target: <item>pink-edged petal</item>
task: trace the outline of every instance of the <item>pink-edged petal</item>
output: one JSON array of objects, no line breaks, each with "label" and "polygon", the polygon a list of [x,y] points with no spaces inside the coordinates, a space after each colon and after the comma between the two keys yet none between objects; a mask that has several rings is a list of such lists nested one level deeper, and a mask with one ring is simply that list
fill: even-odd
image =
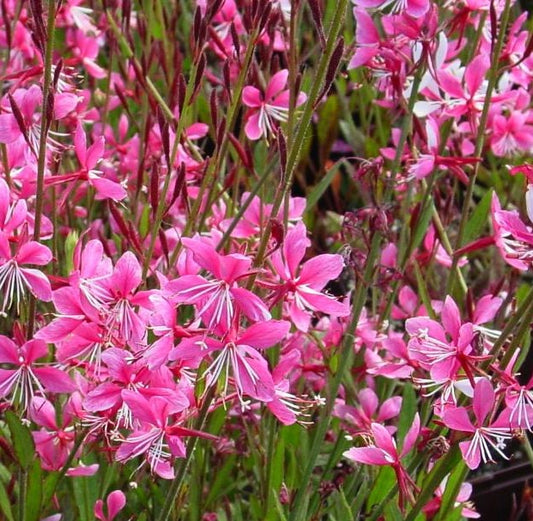
[{"label": "pink-edged petal", "polygon": [[111,280],[112,286],[121,292],[121,296],[127,296],[137,288],[142,283],[142,269],[135,255],[131,252],[125,252],[117,262]]},{"label": "pink-edged petal", "polygon": [[494,405],[495,399],[495,395],[491,382],[486,378],[481,378],[476,384],[474,389],[473,410],[479,426],[483,425],[488,415],[491,411]]},{"label": "pink-edged petal", "polygon": [[100,200],[107,199],[111,199],[115,201],[119,201],[123,199],[127,196],[127,191],[118,182],[108,179],[101,177],[94,178],[90,179],[90,184],[95,188],[96,192],[96,199]]},{"label": "pink-edged petal", "polygon": [[395,417],[399,415],[401,407],[402,402],[402,398],[399,396],[394,396],[384,401],[379,410],[379,413],[377,417],[377,421],[383,421],[388,420]]},{"label": "pink-edged petal", "polygon": [[116,516],[124,507],[126,503],[126,497],[124,493],[119,490],[115,490],[109,494],[107,498],[108,516],[109,521],[112,521]]},{"label": "pink-edged petal", "polygon": [[472,447],[473,441],[464,441],[459,443],[459,446],[465,462],[470,469],[473,470],[477,469],[479,467],[481,460],[481,455],[480,451],[478,447]]},{"label": "pink-edged petal", "polygon": [[218,253],[212,245],[199,238],[182,238],[181,241],[184,246],[192,253],[194,259],[201,267],[210,272],[218,279],[222,279],[221,270],[222,256]]},{"label": "pink-edged petal", "polygon": [[270,347],[279,342],[285,337],[290,329],[290,323],[286,321],[276,320],[268,320],[270,321],[256,323],[247,328],[245,332],[240,337],[237,342],[237,343],[251,346],[258,349],[262,349]]},{"label": "pink-edged petal", "polygon": [[371,17],[365,10],[356,8],[354,10],[354,15],[356,22],[356,41],[358,45],[370,45],[379,43],[380,39],[379,34]]},{"label": "pink-edged petal", "polygon": [[0,335],[0,363],[10,363],[16,365],[20,365],[19,358],[19,351],[15,343],[10,339],[6,336]]},{"label": "pink-edged petal", "polygon": [[90,411],[104,411],[112,408],[122,403],[121,391],[121,387],[111,382],[105,382],[100,385],[88,393],[84,401],[84,408]]},{"label": "pink-edged petal", "polygon": [[403,442],[403,448],[402,446],[401,456],[403,456],[410,452],[414,446],[418,437],[420,430],[420,417],[417,411],[413,420],[413,424],[408,431]]},{"label": "pink-edged petal", "polygon": [[471,421],[465,408],[461,407],[453,407],[445,410],[442,417],[443,421],[447,427],[457,431],[468,432],[473,432],[476,430]]},{"label": "pink-edged petal", "polygon": [[372,465],[387,465],[392,462],[388,459],[382,450],[376,447],[364,447],[360,448],[352,448],[344,452],[343,456],[353,461],[360,463]]},{"label": "pink-edged petal", "polygon": [[304,263],[301,270],[299,280],[299,284],[306,284],[310,287],[316,290],[322,290],[325,285],[330,281],[336,279],[342,271],[344,266],[344,262],[341,256],[336,254],[323,254],[312,258]]},{"label": "pink-edged petal", "polygon": [[299,265],[305,255],[305,253],[310,243],[309,239],[307,237],[307,233],[305,225],[300,221],[296,226],[287,232],[283,246],[283,250],[286,262],[290,272],[293,278],[296,278]]},{"label": "pink-edged petal", "polygon": [[313,310],[332,315],[342,317],[350,314],[350,309],[348,304],[337,301],[334,297],[314,291],[304,287],[298,287],[297,292],[300,298],[305,301],[309,308]]},{"label": "pink-edged petal", "polygon": [[357,398],[360,404],[363,411],[367,418],[372,418],[375,412],[378,410],[379,402],[378,398],[376,394],[373,390],[369,388],[365,388],[358,393]]},{"label": "pink-edged petal", "polygon": [[16,259],[19,264],[24,264],[47,265],[52,259],[52,254],[49,248],[35,241],[30,241],[23,244],[20,248],[16,256]]},{"label": "pink-edged petal", "polygon": [[375,445],[390,455],[393,460],[398,457],[396,444],[394,440],[390,433],[383,425],[376,423],[371,423],[371,430],[375,441]]},{"label": "pink-edged petal", "polygon": [[99,464],[94,464],[90,465],[81,465],[74,467],[68,469],[65,475],[69,477],[86,477],[95,475],[99,469]]},{"label": "pink-edged petal", "polygon": [[491,295],[486,295],[477,302],[473,317],[473,322],[476,324],[482,324],[491,321],[494,317],[500,308],[503,301],[503,299],[499,297],[494,297]]},{"label": "pink-edged petal", "polygon": [[256,88],[252,86],[246,86],[243,90],[242,97],[243,103],[247,106],[253,108],[257,108],[261,106],[263,102],[263,98],[261,92]]},{"label": "pink-edged petal", "polygon": [[21,131],[17,122],[15,118],[12,114],[0,114],[0,143],[9,144],[13,142],[22,136]]},{"label": "pink-edged petal", "polygon": [[412,336],[416,336],[426,331],[428,336],[434,338],[448,344],[445,332],[441,325],[428,317],[415,317],[407,319],[405,323],[406,331]]},{"label": "pink-edged petal", "polygon": [[262,108],[257,111],[252,113],[248,118],[245,127],[245,133],[248,138],[253,141],[261,138],[263,134],[263,129],[260,123],[261,119],[261,115],[264,113]]},{"label": "pink-edged petal", "polygon": [[268,102],[270,101],[277,95],[286,87],[289,74],[288,69],[284,69],[279,71],[271,77],[265,92],[265,101]]},{"label": "pink-edged petal", "polygon": [[308,331],[311,319],[311,313],[299,307],[296,302],[293,302],[289,309],[288,317],[293,323],[299,331],[305,333]]},{"label": "pink-edged petal", "polygon": [[459,330],[461,326],[461,321],[459,308],[453,299],[448,295],[445,300],[441,315],[442,324],[443,324],[446,331],[451,335],[454,340],[457,340],[459,334]]},{"label": "pink-edged petal", "polygon": [[74,144],[75,152],[81,165],[85,168],[86,167],[87,145],[87,141],[85,132],[81,123],[78,123],[74,136]]},{"label": "pink-edged petal", "polygon": [[37,368],[33,368],[33,371],[39,380],[47,390],[53,393],[69,393],[76,390],[76,386],[65,372],[59,369],[51,367],[41,367]]},{"label": "pink-edged petal", "polygon": [[271,401],[266,404],[268,408],[272,413],[282,424],[286,425],[290,425],[294,424],[297,420],[297,416],[286,406],[283,403],[278,397],[274,397]]},{"label": "pink-edged petal", "polygon": [[263,301],[256,295],[245,289],[245,288],[236,287],[231,289],[230,292],[234,299],[234,303],[245,316],[251,320],[256,321],[262,321],[271,319],[271,315]]},{"label": "pink-edged petal", "polygon": [[105,139],[101,136],[96,139],[94,143],[87,149],[86,153],[85,168],[88,170],[92,170],[97,164],[103,156],[105,147]]},{"label": "pink-edged petal", "polygon": [[485,78],[485,75],[490,66],[490,61],[487,55],[482,53],[472,60],[472,61],[466,68],[464,77],[466,85],[470,94],[473,95],[478,92]]},{"label": "pink-edged petal", "polygon": [[38,299],[45,302],[48,302],[52,300],[52,294],[50,282],[46,275],[36,269],[25,268],[20,270],[30,287],[32,294]]},{"label": "pink-edged petal", "polygon": [[46,343],[43,341],[35,338],[25,343],[21,348],[21,352],[24,354],[24,358],[26,362],[30,364],[42,357],[48,355],[48,349]]},{"label": "pink-edged petal", "polygon": [[51,431],[56,431],[58,428],[56,422],[56,412],[54,406],[47,400],[41,397],[35,396],[30,403],[29,414],[31,420],[41,426],[46,428]]},{"label": "pink-edged petal", "polygon": [[75,109],[78,103],[79,98],[76,94],[72,93],[62,93],[60,94],[56,94],[54,101],[54,119],[62,119]]}]

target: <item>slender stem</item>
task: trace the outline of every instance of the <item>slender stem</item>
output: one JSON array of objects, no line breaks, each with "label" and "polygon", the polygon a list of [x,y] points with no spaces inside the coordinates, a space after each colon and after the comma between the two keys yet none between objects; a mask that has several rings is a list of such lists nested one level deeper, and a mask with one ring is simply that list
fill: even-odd
[{"label": "slender stem", "polygon": [[[173,509],[177,497],[181,489],[185,476],[187,470],[191,462],[195,447],[198,440],[198,436],[192,436],[187,445],[185,458],[178,461],[176,471],[175,477],[172,482],[166,496],[165,502],[159,515],[156,521],[167,521]],[[209,389],[204,398],[203,404],[195,423],[195,429],[200,431],[204,427],[215,392],[214,386]]]},{"label": "slender stem", "polygon": [[[55,15],[56,9],[55,0],[48,0],[47,25],[46,24],[47,36],[45,50],[43,80],[43,104],[41,118],[37,169],[36,197],[34,219],[34,228],[33,239],[39,242],[42,218],[44,198],[44,178],[46,167],[47,140],[50,123],[51,114],[49,109],[52,77],[52,57],[54,44],[55,30]],[[27,330],[27,338],[29,339],[33,337],[36,309],[36,299],[31,295],[29,303],[29,314]]]},{"label": "slender stem", "polygon": [[[319,61],[319,65],[298,125],[288,154],[283,186],[274,200],[270,217],[277,215],[285,198],[290,190],[295,170],[300,160],[304,144],[314,111],[318,96],[322,87],[333,52],[337,44],[338,38],[343,26],[348,0],[340,0],[337,4],[335,14],[328,31],[328,37],[324,51]],[[255,262],[256,267],[262,265],[267,248],[272,225],[270,219],[261,238]]]},{"label": "slender stem", "polygon": [[[497,39],[491,59],[491,64],[488,73],[488,83],[481,115],[478,127],[474,153],[474,157],[480,157],[483,150],[486,138],[486,128],[490,109],[492,105],[491,101],[492,95],[497,83],[498,77],[500,56],[505,41],[506,31],[509,20],[511,0],[506,0],[503,12],[502,13],[500,26]],[[469,180],[464,200],[456,243],[456,249],[459,249],[463,244],[469,213],[472,198],[480,166],[480,162],[476,162]],[[457,267],[459,259],[453,256],[452,266],[447,286],[448,294],[452,293],[455,285],[457,274]]]},{"label": "slender stem", "polygon": [[307,500],[307,486],[310,480],[318,457],[322,448],[324,439],[328,429],[337,393],[353,352],[354,335],[365,301],[367,290],[371,283],[378,256],[382,238],[379,233],[375,233],[371,245],[371,249],[367,258],[363,279],[354,293],[352,316],[350,323],[344,335],[338,368],[329,386],[327,400],[316,429],[307,463],[294,502],[289,521],[300,521],[306,518],[304,510]]}]

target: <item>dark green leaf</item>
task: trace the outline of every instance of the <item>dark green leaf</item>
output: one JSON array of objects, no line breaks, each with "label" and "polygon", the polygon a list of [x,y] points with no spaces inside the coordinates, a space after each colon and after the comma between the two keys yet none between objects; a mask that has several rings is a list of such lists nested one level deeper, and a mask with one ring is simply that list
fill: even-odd
[{"label": "dark green leaf", "polygon": [[5,418],[10,431],[14,452],[21,467],[25,470],[27,470],[33,462],[35,458],[35,446],[29,428],[23,424],[18,416],[12,411],[5,411]]}]

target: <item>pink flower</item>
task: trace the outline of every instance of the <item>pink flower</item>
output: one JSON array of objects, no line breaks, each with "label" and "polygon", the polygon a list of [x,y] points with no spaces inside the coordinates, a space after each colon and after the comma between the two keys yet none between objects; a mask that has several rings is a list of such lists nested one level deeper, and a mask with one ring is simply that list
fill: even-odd
[{"label": "pink flower", "polygon": [[39,393],[54,392],[60,393],[72,391],[76,388],[66,373],[56,368],[44,365],[38,365],[35,361],[48,355],[48,348],[44,342],[36,339],[28,341],[19,347],[10,339],[4,336],[0,336],[0,363],[15,367],[11,369],[0,368],[0,397],[5,398],[12,393],[12,400],[22,404],[24,409],[27,408],[37,389]]},{"label": "pink flower", "polygon": [[305,225],[300,222],[286,234],[282,249],[273,253],[271,260],[276,274],[282,279],[283,283],[273,284],[264,281],[265,286],[275,289],[274,303],[284,298],[287,306],[287,315],[293,322],[297,328],[304,332],[308,330],[312,312],[317,311],[338,316],[346,316],[350,313],[349,306],[322,292],[327,283],[340,275],[344,265],[341,255],[329,254],[317,255],[304,263],[300,269],[300,264],[305,255],[309,242],[307,238]]},{"label": "pink flower", "polygon": [[112,521],[117,515],[126,505],[126,497],[122,491],[118,490],[113,490],[108,496],[106,501],[107,511],[107,515],[104,514],[103,509],[103,502],[100,498],[95,502],[94,509],[94,513],[95,517],[101,521]]},{"label": "pink flower", "polygon": [[[386,421],[397,416],[400,412],[402,400],[401,396],[394,396],[384,401],[380,406],[378,397],[374,391],[370,388],[365,388],[360,391],[357,396],[358,407],[349,406],[342,400],[337,400],[334,410],[333,415],[343,420],[350,430],[352,434],[366,433],[371,431],[372,422],[382,424]],[[389,426],[387,430],[392,433],[397,429]]]},{"label": "pink flower", "polygon": [[[265,92],[264,97],[260,90],[252,86],[246,86],[243,90],[242,99],[244,104],[252,109],[248,114],[248,119],[244,129],[248,139],[255,140],[273,133],[273,120],[287,122],[290,99],[290,90],[284,90],[288,79],[289,72],[286,68],[273,75],[268,84]],[[299,93],[295,102],[296,107],[300,106],[306,101],[307,97],[305,93]]]},{"label": "pink flower", "polygon": [[430,4],[429,0],[354,0],[354,3],[358,6],[366,8],[373,8],[384,9],[390,6],[393,13],[400,13],[404,12],[408,15],[414,18],[421,17],[429,10]]},{"label": "pink flower", "polygon": [[272,318],[264,303],[253,293],[237,285],[237,280],[248,277],[252,259],[240,254],[220,255],[214,247],[200,238],[191,239],[182,237],[182,244],[192,252],[195,261],[203,268],[213,274],[213,279],[209,280],[199,275],[185,275],[166,284],[164,292],[170,299],[180,303],[195,304],[197,308],[197,316],[203,319],[209,330],[219,327],[225,330],[229,327],[237,310],[241,312],[252,321],[267,320]]},{"label": "pink flower", "polygon": [[400,506],[403,508],[404,502],[406,498],[413,500],[413,491],[417,487],[401,463],[401,459],[410,452],[414,445],[418,436],[420,429],[420,420],[417,412],[414,419],[413,424],[407,433],[405,437],[402,449],[399,451],[397,447],[396,442],[389,431],[383,426],[377,423],[371,423],[371,430],[374,440],[375,445],[366,447],[352,448],[344,452],[344,456],[353,461],[365,464],[379,466],[390,465],[395,472],[398,482]]},{"label": "pink flower", "polygon": [[[28,289],[37,299],[48,302],[52,299],[51,285],[47,277],[39,270],[32,268],[20,267],[24,265],[37,265],[42,266],[48,264],[52,259],[52,253],[47,247],[35,241],[19,242],[16,246],[16,253],[12,254],[8,239],[4,233],[0,232],[0,292],[2,296],[2,312],[10,308],[15,304],[19,314],[20,304]],[[18,239],[22,241],[22,236]]]},{"label": "pink flower", "polygon": [[122,393],[124,401],[132,412],[133,416],[140,426],[122,442],[116,454],[117,461],[125,462],[139,455],[144,455],[151,468],[152,472],[165,479],[171,479],[175,476],[171,463],[174,458],[180,458],[185,456],[185,446],[181,438],[185,436],[201,436],[206,438],[215,439],[210,435],[182,427],[174,420],[177,414],[185,410],[190,405],[185,396],[177,393],[170,399],[159,396],[154,396],[148,399],[138,393],[125,389]]},{"label": "pink flower", "polygon": [[533,261],[533,230],[524,224],[519,215],[516,211],[512,211],[502,210],[497,194],[493,193],[492,202],[492,220],[494,235],[494,240],[504,259],[507,263],[516,268],[522,270],[528,269]]},{"label": "pink flower", "polygon": [[171,352],[170,359],[201,359],[213,352],[219,353],[206,370],[208,377],[207,385],[215,385],[221,376],[225,376],[225,383],[227,387],[230,369],[238,396],[242,403],[242,396],[246,395],[261,401],[268,402],[274,398],[275,390],[275,385],[266,360],[258,350],[268,348],[282,340],[287,334],[290,328],[290,324],[284,321],[271,320],[250,325],[245,331],[237,332],[233,328],[228,332],[223,341],[208,338],[198,337],[183,341]]},{"label": "pink flower", "polygon": [[488,378],[482,378],[475,384],[472,408],[476,420],[474,424],[470,419],[468,411],[465,407],[451,407],[444,410],[443,421],[446,426],[454,430],[465,432],[473,435],[470,440],[459,443],[463,458],[468,467],[473,470],[483,463],[492,462],[491,450],[494,451],[505,459],[508,459],[503,450],[505,441],[512,438],[508,410],[504,410],[497,420],[491,421],[494,411],[496,400],[493,388]]}]

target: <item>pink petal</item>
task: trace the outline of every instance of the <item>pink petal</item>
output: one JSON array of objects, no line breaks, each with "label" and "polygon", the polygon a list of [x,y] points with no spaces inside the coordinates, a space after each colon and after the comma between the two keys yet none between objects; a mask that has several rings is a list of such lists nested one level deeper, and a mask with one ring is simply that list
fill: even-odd
[{"label": "pink petal", "polygon": [[420,430],[420,418],[418,412],[415,415],[412,425],[408,431],[403,442],[403,445],[401,455],[403,456],[409,452],[414,446],[419,434]]},{"label": "pink petal", "polygon": [[258,296],[244,288],[236,287],[231,288],[230,292],[234,299],[235,304],[244,315],[251,320],[256,321],[262,321],[271,319],[271,315],[263,301]]},{"label": "pink petal", "polygon": [[445,329],[452,337],[456,341],[458,337],[461,324],[460,312],[458,307],[454,300],[448,295],[445,300],[441,315],[441,319]]},{"label": "pink petal", "polygon": [[472,441],[464,441],[459,443],[459,446],[465,462],[470,469],[473,470],[477,469],[479,467],[481,460],[481,456],[479,448],[475,450],[471,450]]},{"label": "pink petal", "polygon": [[307,237],[306,226],[301,222],[300,222],[286,234],[283,246],[283,250],[286,262],[293,279],[296,278],[299,265],[305,254],[310,242]]},{"label": "pink petal", "polygon": [[47,265],[52,259],[52,254],[49,248],[35,241],[29,241],[21,246],[16,256],[16,259],[19,264],[24,264]]},{"label": "pink petal", "polygon": [[25,268],[20,270],[29,285],[31,291],[35,297],[42,301],[47,302],[52,301],[52,294],[50,282],[46,275],[39,271],[40,270]]},{"label": "pink petal", "polygon": [[56,412],[54,406],[47,400],[41,397],[35,396],[30,403],[29,413],[31,420],[41,426],[46,428],[51,431],[55,431],[59,428],[56,423]]},{"label": "pink petal", "polygon": [[95,187],[96,193],[96,199],[100,200],[107,199],[111,199],[115,201],[120,201],[127,196],[127,191],[117,182],[102,177],[96,178],[96,177],[89,180],[90,184]]},{"label": "pink petal", "polygon": [[109,521],[112,521],[116,516],[124,507],[126,503],[126,497],[124,493],[119,490],[115,490],[109,494],[107,498],[108,516]]},{"label": "pink petal", "polygon": [[260,139],[263,134],[263,129],[260,123],[260,119],[263,112],[261,108],[260,110],[252,113],[248,118],[245,127],[245,133],[248,138],[253,141]]},{"label": "pink petal", "polygon": [[480,54],[466,67],[465,74],[465,83],[471,96],[478,92],[484,80],[486,73],[490,66],[490,62],[488,56],[485,54]]},{"label": "pink petal", "polygon": [[383,425],[376,423],[371,423],[371,430],[377,447],[378,447],[390,455],[394,459],[398,458],[397,448],[394,440],[390,433]]},{"label": "pink petal", "polygon": [[356,462],[361,463],[372,465],[387,465],[391,463],[386,457],[383,451],[376,447],[363,447],[361,448],[352,448],[347,451],[343,453],[344,457]]},{"label": "pink petal", "polygon": [[442,418],[445,425],[451,429],[464,432],[475,432],[475,428],[472,423],[465,408],[463,407],[453,407],[445,410]]},{"label": "pink petal", "polygon": [[113,287],[120,291],[122,297],[128,296],[131,293],[142,283],[142,269],[135,255],[131,252],[125,252],[117,262],[112,276],[111,277],[111,283]]},{"label": "pink petal", "polygon": [[268,102],[271,100],[284,89],[287,83],[289,72],[287,69],[284,69],[279,71],[271,77],[265,93],[265,101]]},{"label": "pink petal", "polygon": [[89,147],[86,152],[86,160],[84,165],[87,170],[92,170],[97,164],[103,156],[105,147],[105,140],[101,135],[94,143],[94,144]]},{"label": "pink petal", "polygon": [[251,346],[258,349],[262,349],[270,347],[279,342],[285,337],[290,329],[290,323],[282,320],[268,320],[270,321],[256,323],[247,328],[237,341],[237,343]]},{"label": "pink petal", "polygon": [[256,88],[252,86],[246,86],[243,90],[242,97],[243,103],[247,106],[253,108],[259,107],[263,104],[263,100],[261,92]]},{"label": "pink petal", "polygon": [[300,284],[307,284],[312,288],[318,290],[322,290],[325,285],[330,281],[336,279],[342,271],[344,265],[344,261],[340,255],[332,254],[323,254],[314,257],[304,263],[301,270],[299,280]]},{"label": "pink petal", "polygon": [[5,336],[0,335],[0,363],[10,363],[16,365],[20,365],[19,358],[19,353],[18,349],[16,345],[12,340]]},{"label": "pink petal", "polygon": [[81,165],[86,169],[86,160],[87,146],[86,135],[81,123],[78,123],[74,136],[74,142],[75,152]]},{"label": "pink petal", "polygon": [[68,393],[76,390],[76,386],[65,372],[53,367],[41,367],[37,368],[33,368],[34,373],[48,391],[55,393]]},{"label": "pink petal", "polygon": [[495,399],[495,395],[491,382],[486,378],[481,378],[476,384],[474,389],[473,410],[479,426],[483,425],[488,415],[491,411],[494,405]]}]

